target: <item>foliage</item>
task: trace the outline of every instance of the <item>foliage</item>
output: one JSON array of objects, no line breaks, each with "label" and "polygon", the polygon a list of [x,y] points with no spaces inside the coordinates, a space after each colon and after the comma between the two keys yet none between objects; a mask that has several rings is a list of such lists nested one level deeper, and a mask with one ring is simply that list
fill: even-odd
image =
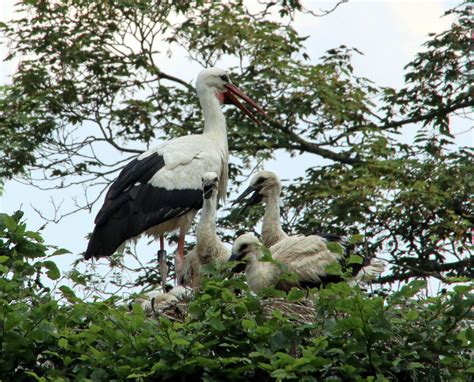
[{"label": "foliage", "polygon": [[[201,132],[201,118],[194,89],[185,78],[164,71],[166,53],[186,49],[192,61],[204,66],[213,65],[223,57],[232,58],[235,64],[229,69],[235,82],[262,105],[272,117],[261,130],[234,110],[227,111],[231,155],[235,158],[230,170],[233,192],[253,165],[274,157],[276,152],[284,151],[292,155],[303,153],[311,155],[304,175],[285,188],[285,229],[289,232],[326,232],[365,235],[365,249],[371,254],[386,252],[393,267],[392,274],[381,280],[385,282],[432,276],[444,281],[450,277],[472,276],[472,179],[467,175],[473,172],[472,149],[454,146],[453,133],[462,113],[468,118],[473,102],[469,56],[470,52],[471,5],[467,2],[448,12],[456,18],[449,31],[430,36],[423,49],[406,67],[405,86],[400,89],[384,88],[354,74],[351,58],[359,50],[342,46],[331,49],[316,62],[305,53],[306,36],[300,36],[292,25],[292,17],[299,12],[308,12],[299,1],[262,1],[256,10],[244,2],[158,2],[150,0],[63,0],[57,1],[27,0],[18,2],[19,17],[0,27],[10,46],[10,58],[21,58],[21,63],[10,84],[2,87],[0,98],[0,176],[9,177],[21,174],[35,186],[61,188],[83,185],[86,196],[78,208],[90,209],[129,159],[163,138]],[[230,242],[237,233],[253,229],[262,209],[254,208],[244,219],[237,218],[235,209],[219,222]],[[407,133],[416,131],[412,140]]]},{"label": "foliage", "polygon": [[[190,303],[188,315],[181,321],[146,317],[140,306],[134,304],[131,311],[117,298],[87,302],[76,297],[73,290],[63,284],[55,291],[44,285],[61,277],[46,246],[37,232],[27,231],[19,212],[12,216],[0,214],[0,379],[20,381],[113,380],[239,380],[368,381],[469,381],[474,372],[472,357],[473,329],[472,286],[456,286],[450,291],[436,297],[424,298],[419,293],[426,285],[416,280],[388,297],[370,296],[358,288],[351,289],[345,283],[333,284],[315,295],[314,322],[304,324],[276,309],[269,316],[264,313],[263,300],[251,293],[240,277],[227,279],[215,276],[206,279],[203,287]],[[304,297],[293,291],[286,297],[294,303]]]}]

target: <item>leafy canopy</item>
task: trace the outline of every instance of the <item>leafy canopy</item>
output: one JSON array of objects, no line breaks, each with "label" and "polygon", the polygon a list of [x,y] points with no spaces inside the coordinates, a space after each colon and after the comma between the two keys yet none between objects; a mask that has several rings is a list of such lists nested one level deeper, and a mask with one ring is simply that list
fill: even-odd
[{"label": "leafy canopy", "polygon": [[[346,283],[333,284],[318,293],[314,300],[306,299],[301,291],[293,290],[277,299],[261,299],[250,293],[242,278],[224,279],[215,275],[205,278],[204,284],[180,318],[172,320],[165,317],[148,318],[138,304],[130,309],[118,298],[85,302],[74,294],[78,284],[72,279],[66,280],[72,288],[54,283],[62,277],[54,262],[54,255],[64,251],[48,247],[37,232],[28,231],[20,213],[10,216],[0,213],[0,379],[20,381],[65,381],[74,380],[111,381],[134,380],[144,381],[180,379],[184,381],[207,380],[316,381],[420,381],[468,381],[472,379],[473,305],[472,286],[455,286],[450,292],[429,298],[420,298],[420,293],[427,285],[422,281],[415,281],[387,297],[371,296],[357,288],[351,289]],[[296,309],[288,313],[289,305]]]},{"label": "leafy canopy", "polygon": [[[435,276],[445,281],[450,277],[472,277],[470,234],[474,219],[472,207],[472,150],[453,145],[453,130],[460,113],[468,113],[473,104],[469,70],[471,7],[467,2],[448,12],[457,18],[450,29],[429,39],[424,48],[406,67],[405,86],[400,89],[381,87],[354,74],[351,57],[359,51],[343,46],[331,49],[317,61],[309,58],[304,48],[306,36],[300,36],[292,25],[292,16],[299,12],[307,12],[298,1],[263,1],[257,10],[244,1],[228,3],[196,1],[162,2],[147,0],[61,0],[55,1],[30,0],[18,2],[19,17],[0,27],[10,46],[11,58],[22,59],[10,85],[2,86],[0,94],[0,177],[10,177],[20,173],[35,186],[64,188],[84,185],[88,195],[79,208],[88,208],[95,203],[126,161],[162,139],[201,131],[201,117],[193,87],[183,75],[164,71],[164,57],[182,49],[187,51],[191,60],[204,66],[213,65],[225,56],[236,63],[229,69],[235,82],[266,108],[272,119],[260,130],[233,110],[227,111],[230,153],[237,159],[231,167],[233,187],[237,187],[251,166],[273,157],[278,150],[295,155],[305,153],[311,157],[304,176],[293,180],[284,191],[285,229],[290,232],[328,231],[334,233],[364,234],[364,249],[370,253],[386,252],[394,271],[382,281],[403,280],[418,277]],[[233,210],[218,226],[231,229],[228,239],[232,241],[235,234],[252,229],[262,212],[257,207],[244,219],[237,219]],[[404,138],[409,128],[417,130],[414,140]]]}]

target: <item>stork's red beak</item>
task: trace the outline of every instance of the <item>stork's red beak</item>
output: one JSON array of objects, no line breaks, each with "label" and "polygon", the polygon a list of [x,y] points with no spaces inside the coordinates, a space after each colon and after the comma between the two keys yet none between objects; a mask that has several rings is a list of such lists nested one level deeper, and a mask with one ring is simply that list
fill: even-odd
[{"label": "stork's red beak", "polygon": [[224,95],[224,103],[229,104],[231,103],[235,105],[245,114],[256,123],[261,126],[262,124],[255,116],[253,112],[247,107],[241,103],[238,97],[245,101],[249,105],[259,114],[266,118],[270,118],[269,117],[258,104],[240,90],[239,88],[232,84],[223,84],[228,91]]}]

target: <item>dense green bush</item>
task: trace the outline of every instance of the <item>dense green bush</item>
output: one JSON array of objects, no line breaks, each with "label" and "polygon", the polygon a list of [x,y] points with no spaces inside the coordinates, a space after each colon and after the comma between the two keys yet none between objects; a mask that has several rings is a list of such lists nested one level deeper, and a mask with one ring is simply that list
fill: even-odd
[{"label": "dense green bush", "polygon": [[[344,283],[334,284],[319,292],[314,299],[313,313],[305,321],[278,310],[269,311],[265,302],[249,292],[242,278],[221,279],[216,277],[207,279],[202,289],[189,304],[187,314],[180,319],[148,318],[137,304],[130,311],[123,302],[115,299],[97,302],[86,302],[77,297],[69,287],[61,286],[58,290],[45,287],[44,278],[59,280],[60,273],[50,256],[51,249],[43,243],[39,233],[27,231],[19,213],[13,216],[0,215],[0,380],[11,381],[36,380],[40,381],[89,380],[93,381],[138,380],[228,380],[377,381],[469,381],[474,373],[472,362],[472,286],[459,285],[439,296],[422,298],[420,293],[425,287],[424,281],[415,281],[386,297],[371,296],[357,288],[350,288]],[[303,293],[293,290],[285,298],[297,308],[299,300],[308,302]]]}]

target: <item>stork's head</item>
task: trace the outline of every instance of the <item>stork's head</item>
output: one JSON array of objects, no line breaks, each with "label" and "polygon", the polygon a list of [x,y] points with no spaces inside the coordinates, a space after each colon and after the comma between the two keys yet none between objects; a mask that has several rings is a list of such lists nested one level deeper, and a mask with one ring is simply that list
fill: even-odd
[{"label": "stork's head", "polygon": [[[278,198],[281,192],[281,183],[278,177],[275,173],[268,171],[260,171],[252,178],[249,186],[234,202],[234,204],[246,202],[239,213],[241,213],[248,207],[259,203],[266,200],[268,198]],[[251,194],[251,196],[247,198],[246,197]]]},{"label": "stork's head", "polygon": [[[196,89],[199,96],[210,92],[222,104],[235,104],[239,109],[256,123],[261,126],[261,122],[255,117],[254,112],[268,118],[267,114],[263,110],[259,105],[239,89],[237,86],[233,85],[226,71],[220,68],[212,67],[204,70],[199,74],[196,83]],[[240,102],[239,98],[243,100],[250,108]]]},{"label": "stork's head", "polygon": [[202,183],[203,195],[204,199],[209,199],[213,196],[216,196],[218,191],[219,179],[218,175],[214,172],[207,172],[203,175],[202,179]]},{"label": "stork's head", "polygon": [[260,248],[262,244],[256,236],[252,234],[243,234],[236,239],[232,248],[232,252],[229,261],[241,261],[245,262],[249,261],[252,256],[256,257],[261,254]]}]

